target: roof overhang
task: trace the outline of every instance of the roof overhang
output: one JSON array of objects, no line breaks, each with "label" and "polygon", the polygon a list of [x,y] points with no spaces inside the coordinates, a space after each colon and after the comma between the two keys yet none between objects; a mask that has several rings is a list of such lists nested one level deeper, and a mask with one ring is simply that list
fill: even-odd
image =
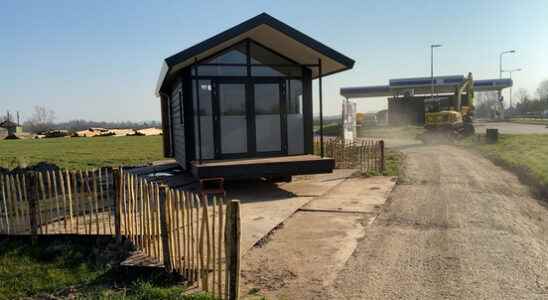
[{"label": "roof overhang", "polygon": [[322,77],[353,68],[355,61],[342,54],[265,13],[261,14],[204,41],[165,59],[162,66],[156,89],[156,95],[158,96],[164,84],[180,70],[219,51],[245,39],[252,39],[300,64],[310,66],[313,78],[319,77],[319,69],[311,65],[317,65],[320,59],[322,63]]},{"label": "roof overhang", "polygon": [[[389,85],[370,86],[348,87],[340,89],[340,94],[347,99],[354,98],[385,97],[388,96],[401,95],[407,93],[418,96],[423,95],[429,95],[432,90],[432,83],[431,78],[423,77],[421,78],[413,78],[393,79],[389,81]],[[435,77],[433,86],[436,93],[444,94],[449,93],[454,93],[456,87],[464,81],[464,76],[458,75],[456,76],[445,76]],[[513,86],[513,79],[489,79],[485,80],[474,80],[474,91],[478,92],[487,91],[497,91]]]}]

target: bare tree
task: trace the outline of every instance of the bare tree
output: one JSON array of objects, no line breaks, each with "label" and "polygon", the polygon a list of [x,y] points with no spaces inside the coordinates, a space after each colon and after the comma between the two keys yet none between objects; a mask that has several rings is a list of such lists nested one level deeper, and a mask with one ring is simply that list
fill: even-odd
[{"label": "bare tree", "polygon": [[536,91],[538,95],[540,100],[548,100],[548,79],[543,81],[542,81]]},{"label": "bare tree", "polygon": [[55,113],[52,109],[48,109],[44,106],[35,106],[34,111],[31,118],[25,123],[26,130],[36,133],[40,132],[45,131],[53,127],[53,123],[55,119]]},{"label": "bare tree", "polygon": [[515,95],[517,99],[518,103],[522,103],[528,101],[530,98],[529,94],[527,90],[523,88],[520,88],[515,94]]},{"label": "bare tree", "polygon": [[497,101],[498,96],[496,92],[478,92],[476,98],[477,98],[475,106],[475,113],[476,117],[481,118],[493,118],[499,113],[498,108],[498,99]]}]

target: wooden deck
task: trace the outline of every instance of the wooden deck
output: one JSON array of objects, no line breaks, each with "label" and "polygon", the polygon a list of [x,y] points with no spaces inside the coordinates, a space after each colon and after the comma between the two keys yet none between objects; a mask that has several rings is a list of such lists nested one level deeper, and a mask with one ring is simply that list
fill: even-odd
[{"label": "wooden deck", "polygon": [[209,160],[200,162],[194,161],[191,162],[191,171],[194,177],[199,178],[209,178],[220,177],[228,179],[238,179],[268,177],[275,177],[299,175],[310,174],[331,173],[335,166],[335,161],[331,158],[324,158],[314,155],[294,155],[290,156],[285,156],[258,158],[232,159],[222,160]]}]

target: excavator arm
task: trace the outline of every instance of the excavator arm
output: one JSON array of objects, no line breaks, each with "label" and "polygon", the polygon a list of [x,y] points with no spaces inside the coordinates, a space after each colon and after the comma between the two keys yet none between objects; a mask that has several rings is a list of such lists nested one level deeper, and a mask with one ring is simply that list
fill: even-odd
[{"label": "excavator arm", "polygon": [[469,107],[473,107],[474,97],[474,84],[472,74],[473,73],[469,72],[467,77],[461,85],[457,87],[456,93],[457,101],[456,109],[461,112],[462,106],[462,94],[465,90],[468,98],[468,105]]}]

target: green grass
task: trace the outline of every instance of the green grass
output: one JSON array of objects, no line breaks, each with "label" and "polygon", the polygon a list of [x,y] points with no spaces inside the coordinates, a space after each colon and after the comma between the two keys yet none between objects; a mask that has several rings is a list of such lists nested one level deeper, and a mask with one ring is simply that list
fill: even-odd
[{"label": "green grass", "polygon": [[100,255],[100,248],[95,247],[93,243],[71,242],[66,240],[58,240],[40,241],[33,245],[29,241],[15,240],[0,240],[0,300],[51,295],[64,298],[71,296],[81,299],[123,299],[134,300],[157,299],[184,300],[212,300],[212,297],[202,293],[193,295],[183,295],[184,287],[171,279],[156,275],[148,275],[138,276],[128,279],[128,274],[116,274],[110,265]]},{"label": "green grass", "polygon": [[399,173],[401,165],[403,159],[403,155],[401,152],[394,150],[390,149],[386,149],[385,156],[385,169],[383,174],[381,175],[388,176],[399,176]]},{"label": "green grass", "polygon": [[162,136],[136,136],[132,137],[104,137],[82,138],[63,138],[23,140],[0,140],[0,167],[11,169],[20,166],[32,165],[43,161],[55,164],[62,168],[73,169],[95,168],[96,167],[140,164],[163,159],[162,142]]},{"label": "green grass", "polygon": [[68,251],[64,251],[52,256],[52,248],[41,249],[40,247],[33,247],[24,243],[10,242],[3,242],[0,247],[0,299],[15,299],[23,297],[36,295],[42,293],[51,293],[64,287],[75,285],[90,283],[98,279],[101,275],[105,274],[106,269],[96,268],[85,261],[78,262],[77,260],[83,259],[84,250],[70,247],[70,250],[62,245],[53,245],[65,248]]},{"label": "green grass", "polygon": [[500,135],[498,143],[492,144],[477,143],[472,139],[467,140],[467,144],[478,150],[486,157],[506,167],[519,173],[518,175],[529,175],[534,182],[533,184],[540,185],[546,189],[548,186],[548,135],[538,134],[529,134],[527,135]]},{"label": "green grass", "polygon": [[[341,136],[342,134],[342,130],[340,124],[340,122],[333,122],[325,124],[324,124],[323,128],[323,132],[324,136]],[[314,129],[315,134],[319,134],[320,130],[320,126],[315,124]]]},{"label": "green grass", "polygon": [[510,122],[515,123],[525,124],[540,125],[548,125],[548,119],[543,119],[525,118],[514,118],[510,119]]}]

